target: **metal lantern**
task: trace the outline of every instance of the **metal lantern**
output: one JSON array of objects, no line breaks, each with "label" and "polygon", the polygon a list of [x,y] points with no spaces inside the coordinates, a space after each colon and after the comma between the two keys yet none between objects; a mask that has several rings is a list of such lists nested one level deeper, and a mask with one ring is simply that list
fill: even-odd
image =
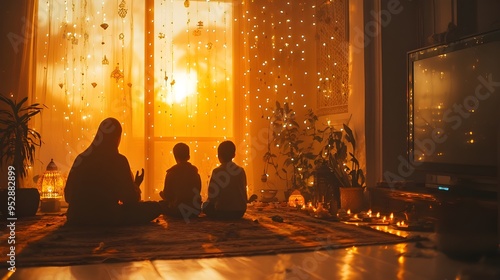
[{"label": "metal lantern", "polygon": [[41,207],[41,212],[56,212],[60,210],[61,204],[61,199],[63,195],[63,191],[65,183],[65,181],[63,177],[60,173],[57,166],[51,158],[51,162],[47,166],[46,170],[39,178],[37,184],[40,193]]},{"label": "metal lantern", "polygon": [[328,205],[331,212],[335,212],[339,209],[340,205],[339,192],[338,186],[334,186],[333,181],[334,183],[333,173],[329,167],[325,163],[317,166],[314,172],[314,180],[315,184],[314,189],[314,203],[317,204]]},{"label": "metal lantern", "polygon": [[305,205],[305,200],[299,190],[294,190],[289,197],[288,204],[289,206],[294,207],[300,207]]}]

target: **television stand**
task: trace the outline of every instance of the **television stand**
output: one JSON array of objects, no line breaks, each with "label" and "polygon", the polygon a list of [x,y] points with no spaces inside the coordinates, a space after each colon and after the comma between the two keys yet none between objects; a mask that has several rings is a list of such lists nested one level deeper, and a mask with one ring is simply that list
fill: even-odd
[{"label": "television stand", "polygon": [[404,212],[411,209],[415,218],[427,218],[438,219],[445,208],[461,203],[469,203],[473,204],[487,212],[493,212],[497,213],[498,207],[497,193],[478,189],[438,185],[429,185],[410,183],[401,183],[389,185],[383,182],[374,187],[367,187],[370,199],[370,207],[373,212],[393,213]]}]

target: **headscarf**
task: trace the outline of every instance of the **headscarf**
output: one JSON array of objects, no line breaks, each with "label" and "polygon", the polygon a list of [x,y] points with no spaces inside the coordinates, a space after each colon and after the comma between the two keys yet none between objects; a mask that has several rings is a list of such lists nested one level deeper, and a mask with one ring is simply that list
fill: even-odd
[{"label": "headscarf", "polygon": [[88,154],[93,151],[104,152],[109,152],[118,153],[118,148],[121,139],[122,129],[120,122],[116,118],[109,117],[102,121],[99,126],[96,134],[91,144],[83,153],[84,155]]}]

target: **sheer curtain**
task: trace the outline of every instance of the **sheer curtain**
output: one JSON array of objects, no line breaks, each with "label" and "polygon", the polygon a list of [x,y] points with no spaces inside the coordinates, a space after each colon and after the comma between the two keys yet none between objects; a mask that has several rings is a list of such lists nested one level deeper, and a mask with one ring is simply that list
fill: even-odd
[{"label": "sheer curtain", "polygon": [[[154,1],[154,40],[145,42],[148,47],[151,42],[154,46],[154,93],[146,96],[147,102],[152,104],[147,106],[148,118],[147,122],[151,127],[147,127],[149,154],[155,155],[150,160],[150,172],[154,172],[151,185],[156,193],[163,188],[164,172],[175,163],[172,153],[173,146],[179,142],[184,142],[190,146],[192,163],[197,166],[202,179],[202,198],[206,199],[209,177],[213,168],[219,164],[216,156],[218,143],[226,139],[235,140],[234,126],[244,120],[235,120],[233,112],[234,105],[233,90],[233,34],[232,29],[233,7],[232,1]],[[242,157],[238,156],[236,160],[241,162]]]},{"label": "sheer curtain", "polygon": [[42,172],[52,157],[62,172],[68,172],[76,156],[89,145],[100,122],[107,117],[116,117],[123,125],[123,135],[119,150],[129,158],[133,171],[144,166],[143,130],[144,55],[144,3],[140,1],[79,1],[47,0],[38,2],[37,10],[38,14],[36,33],[36,49],[32,60],[36,68],[36,80],[33,100],[45,105],[39,128],[44,143],[40,151],[38,173]]}]

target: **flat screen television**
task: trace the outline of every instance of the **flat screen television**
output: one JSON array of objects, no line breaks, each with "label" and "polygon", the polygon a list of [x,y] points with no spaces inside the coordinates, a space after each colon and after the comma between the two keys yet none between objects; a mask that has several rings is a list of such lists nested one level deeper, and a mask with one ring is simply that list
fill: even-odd
[{"label": "flat screen television", "polygon": [[465,38],[449,43],[412,51],[408,53],[408,150],[409,162],[417,170],[426,174],[450,177],[450,184],[463,182],[479,185],[483,182],[496,184],[498,154],[497,145],[499,132],[500,106],[500,30],[494,31]]}]

